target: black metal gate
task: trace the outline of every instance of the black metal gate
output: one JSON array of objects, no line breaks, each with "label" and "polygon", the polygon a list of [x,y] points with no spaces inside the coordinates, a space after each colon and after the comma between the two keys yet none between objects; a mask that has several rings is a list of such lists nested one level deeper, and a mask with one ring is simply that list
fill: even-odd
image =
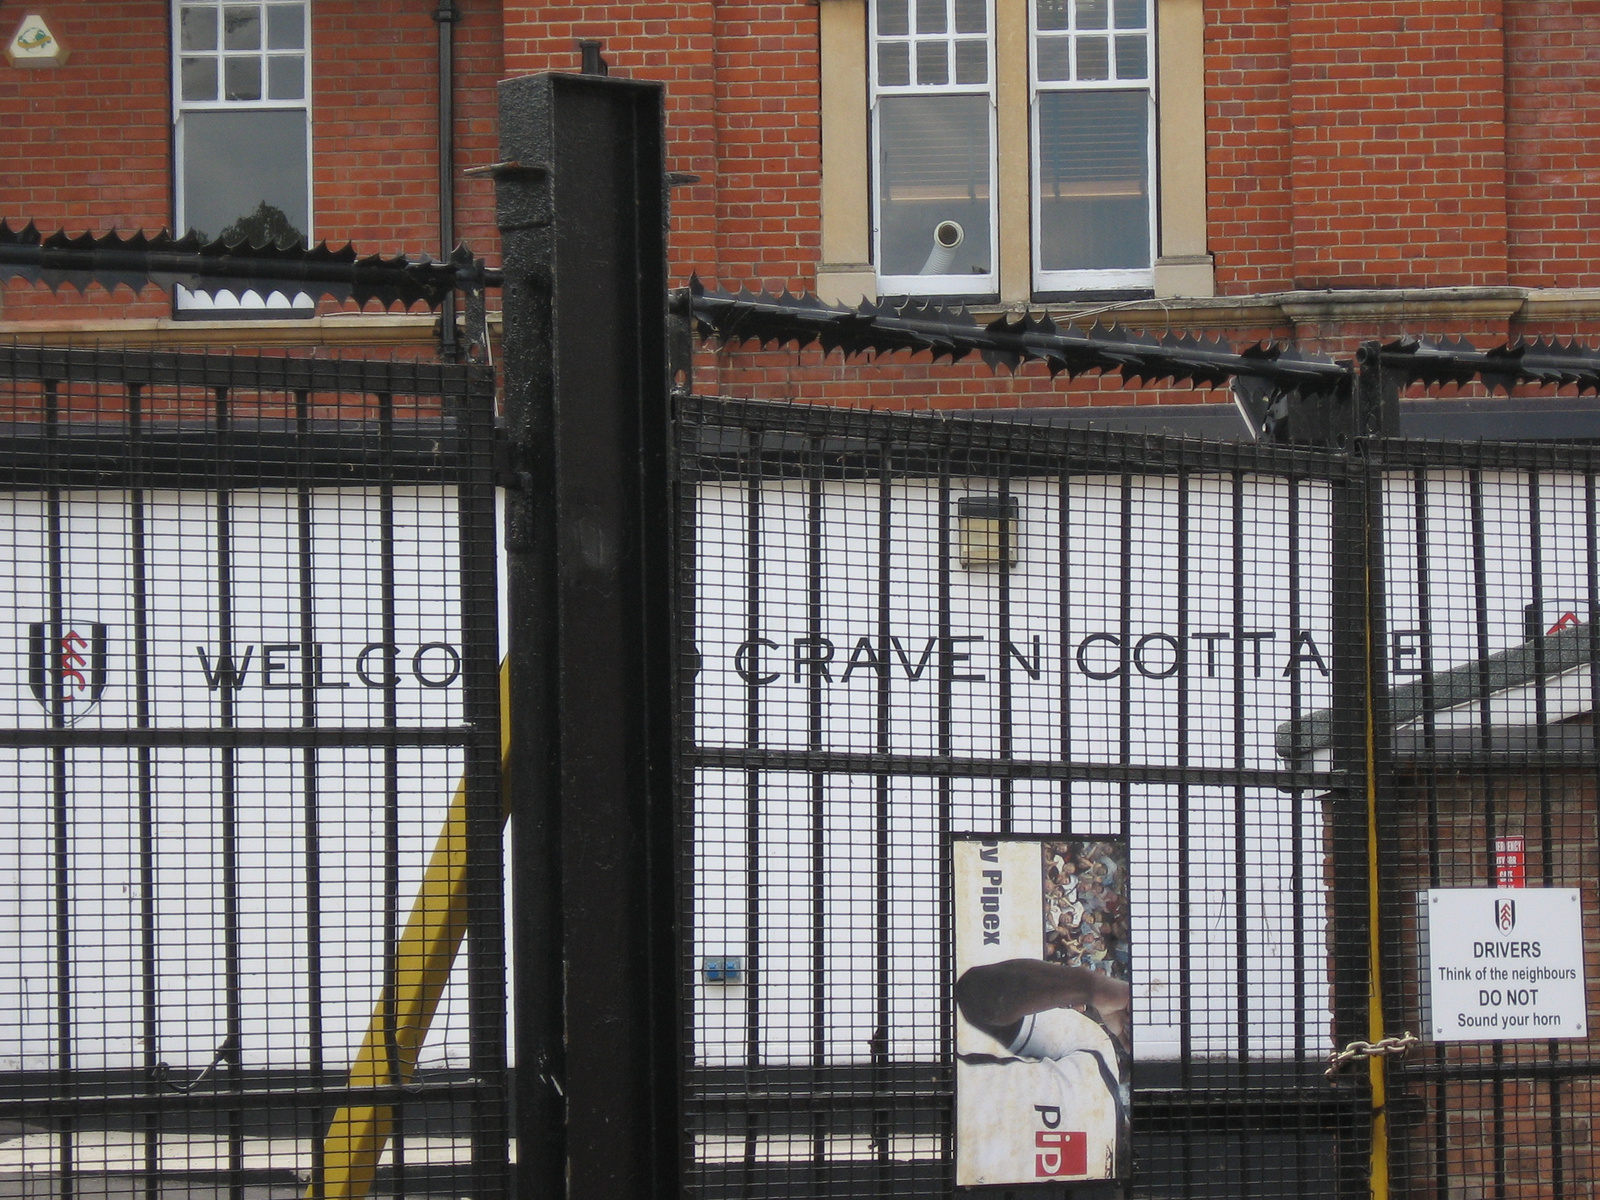
[{"label": "black metal gate", "polygon": [[[1395,1195],[1408,1197],[1563,1198],[1591,1195],[1600,1170],[1594,1125],[1600,1108],[1600,1064],[1592,1018],[1600,980],[1600,836],[1596,820],[1600,755],[1596,754],[1600,596],[1600,454],[1592,447],[1391,443],[1375,449],[1373,469],[1383,488],[1388,687],[1377,745],[1377,841],[1382,919],[1377,934],[1388,1029],[1413,1031],[1430,1044],[1389,1067],[1387,1084]],[[1574,966],[1545,931],[1511,919],[1515,938],[1545,938],[1541,959],[1488,960],[1468,1021],[1498,1021],[1497,1029],[1449,1042],[1426,1023],[1425,889],[1498,888],[1497,898],[1523,905],[1533,889],[1579,889],[1590,1017],[1580,1034],[1548,1004],[1550,982]]]},{"label": "black metal gate", "polygon": [[[691,1175],[699,1195],[939,1195],[953,1186],[950,837],[964,833],[1127,836],[1133,852],[1133,1196],[1365,1196],[1373,1113],[1361,1074],[1331,1086],[1323,1075],[1333,1037],[1366,1035],[1365,555],[1367,475],[1340,455],[1070,432],[1046,427],[691,400],[680,409],[684,571],[694,590],[682,624],[695,646],[692,712],[683,713],[694,801],[684,840]],[[1277,725],[1331,708],[1352,717],[1328,729],[1336,760],[1296,765],[1278,753]],[[1076,1185],[1073,1194],[1125,1195],[1118,1187]]]},{"label": "black metal gate", "polygon": [[505,1031],[492,372],[422,363],[14,349],[0,350],[0,522],[10,554],[3,593],[8,699],[0,762],[9,801],[0,815],[0,975],[0,1189],[25,1196],[303,1196],[506,1195]]}]

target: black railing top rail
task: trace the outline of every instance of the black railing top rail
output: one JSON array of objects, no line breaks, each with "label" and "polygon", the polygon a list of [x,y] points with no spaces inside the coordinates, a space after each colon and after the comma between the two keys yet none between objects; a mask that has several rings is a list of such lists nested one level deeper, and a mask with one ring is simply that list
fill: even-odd
[{"label": "black railing top rail", "polygon": [[[1012,472],[1032,468],[1050,472],[1066,469],[1151,474],[1183,469],[1275,473],[1304,477],[1342,479],[1350,469],[1344,456],[1314,449],[1192,439],[1179,436],[989,420],[967,412],[908,413],[702,396],[679,396],[677,414],[688,425],[697,426],[693,460],[685,460],[685,470],[757,454],[768,468],[781,469],[782,464],[821,453],[824,461],[812,467],[843,472],[880,469],[876,458],[887,444],[912,469],[930,469],[908,462],[915,454],[941,455],[946,469],[1004,461]],[[752,446],[751,434],[759,434],[760,443]]]},{"label": "black railing top rail", "polygon": [[207,353],[105,349],[66,349],[0,344],[0,381],[115,384],[148,387],[211,389],[220,387],[269,392],[337,392],[353,394],[407,396],[454,396],[468,387],[492,393],[495,375],[491,367],[411,360],[319,358],[269,353]]}]

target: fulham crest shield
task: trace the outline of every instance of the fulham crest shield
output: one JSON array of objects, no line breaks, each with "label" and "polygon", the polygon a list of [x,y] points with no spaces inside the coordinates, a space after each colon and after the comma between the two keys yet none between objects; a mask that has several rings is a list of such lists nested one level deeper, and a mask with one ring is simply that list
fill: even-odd
[{"label": "fulham crest shield", "polygon": [[75,623],[65,620],[58,626],[41,621],[29,625],[29,684],[35,699],[50,712],[59,711],[69,725],[84,716],[100,701],[107,683],[108,627],[100,622]]}]

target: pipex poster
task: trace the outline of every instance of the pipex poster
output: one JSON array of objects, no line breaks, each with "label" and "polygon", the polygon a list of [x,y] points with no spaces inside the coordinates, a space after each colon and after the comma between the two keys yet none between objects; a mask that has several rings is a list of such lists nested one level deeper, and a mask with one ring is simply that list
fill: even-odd
[{"label": "pipex poster", "polygon": [[1127,845],[1125,839],[970,838],[954,840],[956,1183],[965,1186],[1122,1179],[1129,1165],[1128,1101],[1131,1054],[1131,1015]]}]

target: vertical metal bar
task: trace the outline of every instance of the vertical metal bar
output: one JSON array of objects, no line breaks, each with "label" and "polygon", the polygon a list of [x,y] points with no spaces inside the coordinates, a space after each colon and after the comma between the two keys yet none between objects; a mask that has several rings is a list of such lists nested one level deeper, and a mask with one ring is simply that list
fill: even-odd
[{"label": "vertical metal bar", "polygon": [[[1384,523],[1386,494],[1380,454],[1363,464],[1367,497],[1364,547],[1365,706],[1368,968],[1367,1037],[1375,1041],[1386,1035],[1399,985],[1398,973],[1383,971],[1383,948],[1399,942],[1394,845],[1398,839],[1394,826],[1392,737],[1388,701],[1386,570]],[[1372,1102],[1373,1143],[1370,1173],[1372,1191],[1380,1197],[1389,1196],[1391,1157],[1388,1078],[1384,1058],[1370,1058],[1367,1063]],[[1367,413],[1382,413],[1379,432],[1394,433],[1397,427],[1397,388],[1372,357],[1369,343],[1358,355],[1360,370],[1357,381]]]},{"label": "vertical metal bar", "polygon": [[[52,859],[55,977],[57,1095],[64,1097],[72,1094],[74,1066],[71,917],[71,875],[69,749],[63,745],[51,749]],[[53,729],[66,728],[66,684],[60,665],[66,621],[64,606],[64,539],[61,489],[57,484],[56,464],[61,430],[59,381],[47,379],[44,383],[45,431],[47,442],[47,557],[49,618],[47,626],[46,683],[50,700],[50,722]],[[58,1123],[58,1159],[62,1200],[73,1200],[75,1189],[75,1122],[72,1116],[62,1116]]]},{"label": "vertical metal bar", "polygon": [[[695,643],[699,622],[698,564],[701,556],[699,532],[704,474],[700,427],[689,422],[673,421],[668,449],[673,529],[676,542],[669,569],[677,593],[674,626],[675,652],[673,693],[674,793],[681,798],[675,818],[673,855],[678,909],[678,969],[674,983],[680,994],[688,994],[696,979],[695,938],[710,914],[697,905],[695,863],[699,850],[699,825],[702,806],[697,787],[699,772],[684,749],[694,746],[697,735],[693,715],[701,711],[697,685],[702,659]],[[701,1050],[697,1015],[692,1004],[678,1005],[676,1060],[682,1118],[678,1129],[677,1154],[686,1171],[693,1171],[698,1158],[697,1146],[708,1131],[708,1118],[714,1112],[723,1139],[732,1127],[730,1104],[713,1105],[689,1092],[687,1077]],[[675,321],[671,335],[670,368],[676,386],[681,359],[677,352],[687,341],[687,326]],[[746,956],[745,995],[753,984],[753,968]],[[719,903],[715,910],[729,920],[738,919]],[[687,382],[674,396],[688,394]],[[727,775],[719,779],[725,788]]]},{"label": "vertical metal bar", "polygon": [[[890,923],[890,777],[882,773],[875,778],[874,848],[875,992],[874,1030],[871,1049],[874,1066],[874,1094],[881,1098],[889,1087],[891,944]],[[892,518],[891,445],[885,443],[879,447],[877,525],[877,669],[874,749],[885,756],[891,751],[892,694],[891,690]],[[888,1168],[891,1158],[894,1112],[881,1106],[874,1110],[873,1138],[879,1189],[886,1192],[891,1184]]]},{"label": "vertical metal bar", "polygon": [[[159,1060],[156,903],[156,858],[152,748],[143,745],[135,751],[138,810],[142,1067],[145,1094],[153,1098],[159,1094],[156,1076]],[[148,729],[151,723],[149,643],[149,589],[143,445],[144,426],[142,386],[129,383],[127,393],[127,423],[133,487],[129,491],[134,712],[135,728]],[[143,1120],[143,1200],[159,1200],[160,1116],[153,1101]]]},{"label": "vertical metal bar", "polygon": [[[997,650],[998,654],[997,689],[998,753],[1000,760],[1010,760],[1014,753],[1014,726],[1011,656],[1007,651],[1011,636],[1010,616],[1011,586],[1009,562],[1011,551],[1010,491],[1009,464],[1002,460],[999,473],[999,536],[996,589]],[[1014,782],[1008,775],[998,781],[1000,831],[1007,835],[1014,830]]]},{"label": "vertical metal bar", "polygon": [[[1332,766],[1341,783],[1326,799],[1332,826],[1329,893],[1331,902],[1330,956],[1333,994],[1333,1039],[1338,1045],[1367,1037],[1369,1030],[1369,896],[1368,821],[1366,792],[1369,647],[1366,608],[1370,493],[1364,463],[1349,457],[1344,472],[1331,479],[1332,573]],[[1348,1200],[1370,1197],[1372,1129],[1357,1122],[1340,1125],[1337,1193]],[[1352,1087],[1363,1088],[1363,1080],[1352,1078]]]},{"label": "vertical metal bar", "polygon": [[[826,827],[827,775],[813,771],[809,780],[811,943],[811,1065],[819,1074],[825,1065],[826,949]],[[821,654],[823,587],[823,493],[820,443],[814,438],[807,447],[807,631],[813,655]],[[807,749],[817,753],[824,748],[825,695],[823,673],[829,669],[813,661],[807,679]],[[818,1184],[825,1159],[827,1114],[819,1108],[811,1111],[812,1161]]]},{"label": "vertical metal bar", "polygon": [[[1291,876],[1292,972],[1295,1062],[1304,1064],[1306,1053],[1304,1030],[1306,1013],[1305,944],[1304,852],[1302,827],[1304,790],[1297,788],[1291,793]],[[1294,659],[1304,618],[1301,591],[1301,480],[1290,474],[1284,480],[1287,491],[1286,507],[1288,616],[1291,668],[1289,679],[1291,717],[1301,718],[1304,701],[1303,678]]]},{"label": "vertical metal bar", "polygon": [[[1306,1064],[1307,1049],[1305,1035],[1307,996],[1305,964],[1305,887],[1303,822],[1305,791],[1296,787],[1290,795],[1292,1007],[1294,1026],[1294,1059],[1298,1074]],[[1304,619],[1302,598],[1301,497],[1302,480],[1290,473],[1283,479],[1288,493],[1286,506],[1288,614],[1290,653],[1290,711],[1292,719],[1301,719],[1304,702],[1303,678],[1296,657]],[[1296,1132],[1294,1161],[1296,1185],[1303,1194],[1309,1186],[1305,1130]]]},{"label": "vertical metal bar", "polygon": [[501,1200],[511,1195],[506,1080],[507,1073],[504,862],[503,744],[497,572],[494,453],[495,378],[491,369],[472,369],[461,394],[452,398],[467,467],[456,489],[459,545],[464,723],[475,732],[464,751],[466,855],[467,976],[469,1063],[479,1083],[472,1108],[472,1195]]},{"label": "vertical metal bar", "polygon": [[[1177,860],[1176,865],[1178,965],[1179,1083],[1184,1090],[1193,1087],[1193,987],[1191,905],[1191,787],[1185,778],[1178,785],[1176,799]],[[1189,765],[1190,717],[1190,673],[1187,659],[1190,643],[1191,492],[1193,475],[1185,468],[1177,475],[1177,591],[1176,600],[1179,649],[1177,682],[1176,749],[1180,771]],[[1195,1139],[1187,1128],[1180,1132],[1180,1185],[1184,1196],[1192,1193]]]},{"label": "vertical metal bar", "polygon": [[[1482,472],[1474,468],[1469,477],[1477,659],[1479,676],[1479,722],[1480,744],[1486,748],[1492,744],[1492,717],[1490,699],[1487,569],[1487,551]],[[1507,1194],[1504,1080],[1500,1072],[1504,1056],[1503,1042],[1492,1043],[1492,1056],[1495,1068],[1492,1084],[1492,1137],[1496,1200],[1505,1200]],[[1497,827],[1495,783],[1491,774],[1485,773],[1481,779],[1484,790],[1484,866],[1486,886],[1494,886],[1494,849]]]},{"label": "vertical metal bar", "polygon": [[[1235,784],[1233,822],[1234,871],[1233,876],[1235,930],[1234,971],[1238,1001],[1235,1034],[1241,1084],[1248,1085],[1250,1070],[1250,1010],[1249,997],[1247,818],[1246,793],[1244,787]],[[1241,772],[1246,766],[1246,698],[1245,675],[1247,665],[1244,596],[1247,587],[1244,566],[1244,478],[1241,471],[1232,474],[1231,509],[1231,540],[1234,649],[1233,698],[1233,766]],[[1242,1161],[1248,1191],[1248,1159]],[[1260,651],[1259,642],[1253,643],[1257,655]]]},{"label": "vertical metal bar", "polygon": [[[1600,663],[1600,519],[1597,515],[1597,506],[1600,502],[1600,489],[1593,469],[1584,472],[1584,525],[1586,580],[1588,587],[1587,634],[1590,664]],[[1591,712],[1600,713],[1600,671],[1591,666],[1589,696]],[[1592,759],[1591,768],[1597,773],[1596,790],[1600,794],[1600,736],[1595,736],[1591,742],[1590,751]],[[1600,858],[1600,821],[1597,821],[1595,850]]]},{"label": "vertical metal bar", "polygon": [[[945,447],[938,458],[938,488],[936,532],[936,626],[939,661],[936,705],[936,754],[948,758],[953,748],[951,671],[948,664],[951,645],[951,533],[953,512],[949,450]],[[940,890],[939,917],[940,972],[938,997],[941,1037],[941,1064],[952,1070],[955,1048],[953,995],[954,975],[954,926],[952,888],[944,885]],[[953,879],[951,843],[954,811],[953,781],[943,772],[936,781],[941,882]],[[945,1108],[941,1145],[946,1184],[954,1178],[954,1138],[951,1118],[953,1104]]]},{"label": "vertical metal bar", "polygon": [[[1528,496],[1530,599],[1536,618],[1534,653],[1535,734],[1539,760],[1537,775],[1539,804],[1543,887],[1554,886],[1554,833],[1549,760],[1548,685],[1546,674],[1543,570],[1542,507],[1539,471],[1531,469],[1528,473]],[[1553,1200],[1563,1200],[1566,1190],[1563,1156],[1563,1118],[1560,1075],[1552,1071],[1549,1084],[1550,1140],[1551,1157],[1550,1184]],[[1552,1038],[1547,1044],[1547,1056],[1552,1065],[1559,1061],[1560,1043]]]},{"label": "vertical metal bar", "polygon": [[[1072,631],[1070,616],[1073,610],[1071,600],[1071,474],[1064,468],[1058,476],[1058,594],[1057,598],[1060,654],[1059,708],[1060,712],[1058,731],[1061,762],[1071,762],[1073,758],[1073,717],[1069,642]],[[1062,834],[1070,836],[1073,829],[1073,787],[1071,779],[1060,782],[1059,827]]]},{"label": "vertical metal bar", "polygon": [[[298,618],[301,657],[300,725],[309,729],[317,726],[317,688],[322,672],[320,647],[316,643],[313,502],[310,465],[312,438],[309,390],[295,392],[296,518]],[[306,956],[307,1054],[312,1086],[320,1091],[324,1085],[324,1054],[319,769],[317,749],[307,746],[301,752],[302,824],[303,850],[302,876],[306,894]],[[317,1136],[311,1140],[311,1177],[308,1200],[321,1200],[325,1192],[326,1139]],[[327,1128],[327,1113],[319,1103],[307,1113],[314,1130]]]},{"label": "vertical metal bar", "polygon": [[[220,786],[225,1009],[225,1051],[217,1052],[226,1059],[229,1089],[237,1096],[243,1089],[241,1045],[243,1020],[238,882],[237,748],[229,743],[220,748]],[[218,386],[213,391],[214,430],[218,440],[215,524],[218,613],[219,662],[232,662],[234,653],[232,578],[231,462],[222,450],[231,431],[230,395],[227,386]],[[244,1200],[243,1168],[244,1150],[243,1111],[236,1100],[227,1110],[229,1200]],[[224,678],[219,689],[219,729],[235,729],[236,679]]]},{"label": "vertical metal bar", "polygon": [[[1434,699],[1432,620],[1433,597],[1431,589],[1428,487],[1428,472],[1421,467],[1413,473],[1412,501],[1415,536],[1415,567],[1418,601],[1419,666],[1422,673],[1423,747],[1429,886],[1434,889],[1442,885],[1437,762],[1437,724]],[[1449,1179],[1448,1112],[1448,1082],[1441,1072],[1433,1088],[1433,1147],[1435,1187],[1441,1195],[1447,1191]],[[1432,1055],[1436,1066],[1442,1068],[1448,1059],[1444,1045],[1435,1044]]]},{"label": "vertical metal bar", "polygon": [[[745,1069],[752,1073],[760,1066],[761,1008],[761,835],[760,831],[761,775],[753,768],[745,773],[745,850],[748,983],[746,989]],[[754,645],[761,636],[760,623],[762,481],[760,473],[762,433],[752,429],[749,434],[746,485],[746,643]],[[761,747],[761,671],[755,667],[747,684],[745,703],[745,745],[753,751]],[[747,1174],[757,1157],[759,1116],[752,1104],[745,1114],[744,1164]]]},{"label": "vertical metal bar", "polygon": [[[1248,928],[1247,804],[1245,787],[1233,785],[1233,857],[1234,973],[1236,996],[1235,1033],[1238,1086],[1249,1087],[1251,1076],[1251,1043]],[[1232,473],[1230,534],[1233,649],[1233,767],[1242,771],[1246,765],[1246,724],[1245,673],[1247,664],[1244,607],[1246,583],[1244,568],[1244,475],[1239,470]],[[1247,1137],[1240,1135],[1238,1158],[1242,1193],[1252,1193],[1252,1167],[1255,1162]],[[1256,655],[1260,653],[1260,642],[1251,640]]]},{"label": "vertical metal bar", "polygon": [[[1118,763],[1126,767],[1132,764],[1132,645],[1133,571],[1133,475],[1125,470],[1120,479],[1119,528],[1120,547],[1119,603],[1120,668],[1118,674]],[[1125,774],[1119,785],[1118,834],[1125,838],[1129,835],[1131,820],[1131,784]]]},{"label": "vertical metal bar", "polygon": [[1436,745],[1436,715],[1434,701],[1431,580],[1430,575],[1427,470],[1419,468],[1413,474],[1413,521],[1415,533],[1415,571],[1418,599],[1418,625],[1419,663],[1423,696],[1423,743],[1425,755],[1427,840],[1430,888],[1441,886],[1439,803],[1436,773],[1433,768]]},{"label": "vertical metal bar", "polygon": [[[398,747],[392,740],[383,747],[382,868],[383,1023],[387,1083],[399,1087],[405,1074],[397,1024],[399,996],[399,970],[397,956],[400,929],[399,862],[400,801]],[[381,393],[377,396],[379,429],[379,547],[380,637],[383,647],[382,725],[387,730],[398,726],[397,636],[394,490],[390,475],[393,461],[394,405],[392,393]],[[398,1200],[405,1196],[406,1161],[403,1106],[397,1104],[392,1108],[391,1159],[391,1194]]]}]

